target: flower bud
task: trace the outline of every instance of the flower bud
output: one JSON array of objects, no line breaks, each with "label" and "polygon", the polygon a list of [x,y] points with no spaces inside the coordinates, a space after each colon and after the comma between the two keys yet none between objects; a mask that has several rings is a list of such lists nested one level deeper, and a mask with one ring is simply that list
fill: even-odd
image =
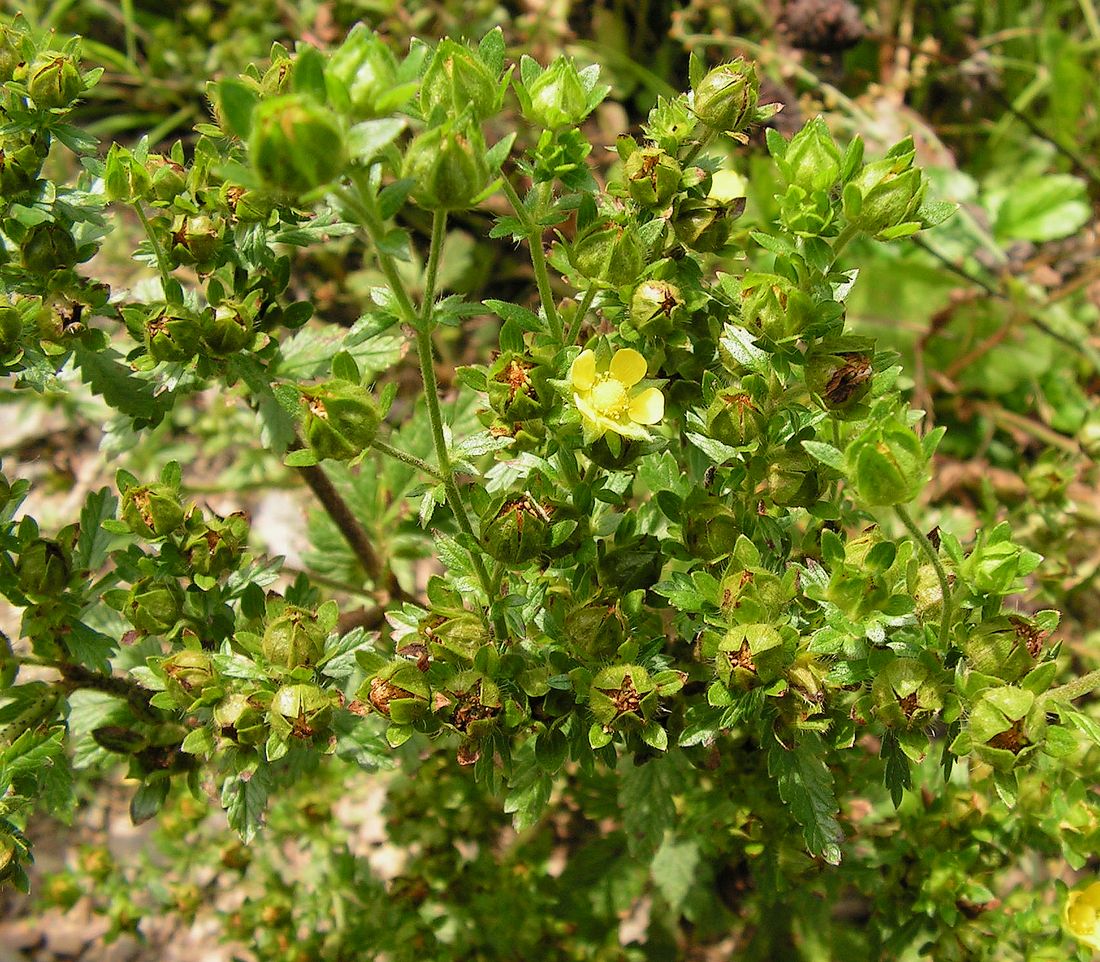
[{"label": "flower bud", "polygon": [[1031,621],[1021,616],[1003,616],[988,620],[966,631],[961,646],[971,666],[980,673],[998,678],[1009,683],[1015,683],[1032,669],[1043,648],[1044,633]]},{"label": "flower bud", "polygon": [[269,720],[274,732],[300,739],[308,739],[325,732],[331,719],[334,698],[315,684],[291,684],[279,688],[272,701],[269,711]]},{"label": "flower bud", "polygon": [[526,119],[539,126],[551,129],[577,125],[591,112],[588,104],[589,94],[571,58],[560,56],[525,88],[527,96],[521,98],[522,111]]},{"label": "flower bud", "polygon": [[171,253],[178,263],[185,265],[193,265],[201,272],[209,272],[216,264],[216,258],[220,250],[224,228],[221,220],[202,215],[177,218],[173,225]]},{"label": "flower bud", "polygon": [[633,152],[624,164],[624,178],[631,196],[638,204],[648,207],[664,207],[678,191],[682,171],[679,163],[668,153],[658,148],[640,148]]},{"label": "flower bud", "polygon": [[643,267],[643,248],[635,229],[631,226],[623,226],[612,223],[604,222],[593,225],[578,237],[568,250],[569,261],[579,274],[593,282],[615,288],[622,287],[635,282]]},{"label": "flower bud", "polygon": [[273,209],[273,199],[269,193],[259,190],[252,190],[227,182],[219,189],[219,199],[232,216],[240,223],[263,223],[267,221]]},{"label": "flower bud", "polygon": [[427,712],[431,698],[431,691],[426,678],[414,663],[403,660],[397,660],[385,666],[359,688],[358,697],[370,704],[372,708],[398,725],[408,725],[420,718]]},{"label": "flower bud", "polygon": [[788,660],[785,643],[779,631],[768,623],[734,625],[719,642],[715,665],[719,679],[726,687],[744,690],[755,687],[760,683],[767,684],[779,677]]},{"label": "flower bud", "polygon": [[796,185],[807,192],[828,191],[835,185],[840,174],[841,164],[840,152],[823,119],[819,116],[808,123],[792,138],[782,156],[774,159],[788,185]]},{"label": "flower bud", "polygon": [[261,648],[264,657],[268,662],[289,669],[314,666],[324,653],[327,633],[319,623],[315,612],[298,606],[288,605],[280,614],[268,622],[262,637]]},{"label": "flower bud", "polygon": [[730,553],[733,549],[740,531],[740,524],[732,509],[718,500],[696,491],[683,504],[683,542],[695,558],[707,562],[715,560]]},{"label": "flower bud", "polygon": [[891,728],[911,728],[926,724],[943,706],[942,692],[927,668],[915,659],[898,657],[879,672],[872,683],[872,697],[878,718]]},{"label": "flower bud", "polygon": [[960,573],[975,591],[982,594],[1009,594],[1019,578],[1033,571],[1041,559],[1039,555],[1023,548],[1010,540],[1007,529],[1002,526],[995,530],[991,538],[982,537],[962,566]]},{"label": "flower bud", "polygon": [[204,315],[205,322],[202,339],[204,345],[214,357],[226,357],[240,352],[250,347],[255,339],[255,333],[251,311],[242,304],[226,301],[218,305],[211,314]]},{"label": "flower bud", "polygon": [[861,501],[868,506],[892,506],[908,503],[918,496],[928,478],[929,463],[920,440],[911,428],[896,420],[879,425],[874,425],[850,443],[845,454],[850,478]]},{"label": "flower bud", "polygon": [[0,360],[14,353],[20,342],[23,326],[22,315],[18,308],[4,301],[0,301]]},{"label": "flower bud", "polygon": [[603,659],[611,656],[619,647],[625,639],[626,626],[618,606],[593,602],[568,611],[564,620],[565,634],[571,646],[586,658]]},{"label": "flower bud", "polygon": [[260,91],[265,98],[270,98],[291,92],[294,69],[294,62],[286,55],[275,57],[263,75],[260,82]]},{"label": "flower bud", "polygon": [[523,565],[537,557],[546,547],[550,538],[550,524],[545,509],[525,494],[518,499],[506,502],[485,526],[482,540],[487,552],[495,559],[509,565]]},{"label": "flower bud", "polygon": [[763,492],[776,506],[793,507],[809,507],[818,501],[824,489],[824,485],[813,458],[804,452],[784,450],[774,455],[769,462],[764,477]]},{"label": "flower bud", "polygon": [[393,108],[386,98],[397,85],[397,65],[390,50],[380,38],[363,24],[357,24],[330,57],[326,70],[326,80],[341,83],[347,95],[351,114],[356,121],[383,116]]},{"label": "flower bud", "polygon": [[500,85],[487,66],[469,49],[445,37],[438,45],[421,81],[420,102],[422,114],[428,119],[438,106],[449,116],[458,116],[469,109],[479,122],[494,114],[500,107],[503,95]]},{"label": "flower bud", "polygon": [[[472,662],[476,654],[489,640],[484,624],[479,616],[464,609],[434,610],[418,622],[418,632],[432,657],[443,661],[467,664]],[[406,652],[402,649],[400,653],[405,656]]]},{"label": "flower bud", "polygon": [[697,252],[708,253],[718,251],[727,244],[731,235],[733,222],[744,210],[745,198],[736,199],[731,203],[725,203],[713,197],[701,198],[686,198],[677,205],[672,223],[674,233],[678,241],[686,247]]},{"label": "flower bud", "polygon": [[154,308],[155,312],[145,321],[145,346],[149,355],[159,361],[188,361],[199,352],[201,323],[199,316],[182,305],[166,304],[159,308]]},{"label": "flower bud", "polygon": [[226,696],[213,708],[213,720],[220,730],[223,737],[235,742],[246,745],[254,745],[262,743],[266,738],[263,707],[258,698],[236,691]]},{"label": "flower bud", "polygon": [[176,581],[144,577],[131,586],[121,612],[136,629],[151,634],[165,634],[175,627],[183,611],[184,593]]},{"label": "flower bud", "polygon": [[706,418],[708,436],[732,447],[739,447],[750,443],[759,437],[765,421],[763,414],[748,392],[726,392],[722,391],[716,396],[707,411]]},{"label": "flower bud", "polygon": [[253,111],[249,149],[254,169],[267,185],[291,195],[300,195],[331,182],[343,171],[346,164],[346,154],[343,133],[338,121],[329,110],[302,94],[290,94],[262,102]]},{"label": "flower bud", "polygon": [[502,701],[499,685],[475,670],[468,670],[460,673],[452,678],[442,693],[447,702],[450,724],[459,732],[476,741],[485,737],[495,726],[502,711]]},{"label": "flower bud", "polygon": [[308,406],[303,425],[303,432],[310,447],[319,458],[347,461],[356,457],[369,447],[374,439],[381,420],[380,412],[369,391],[361,386],[340,380],[332,380],[301,390]]},{"label": "flower bud", "polygon": [[23,240],[20,249],[23,266],[28,270],[35,273],[44,273],[71,268],[77,261],[77,250],[71,232],[60,224],[52,222],[42,222],[31,228]]},{"label": "flower bud", "polygon": [[111,145],[105,162],[104,185],[104,193],[110,202],[131,202],[143,199],[151,190],[152,180],[146,166],[137,163],[131,151],[115,143]]},{"label": "flower bud", "polygon": [[693,91],[693,109],[697,118],[707,126],[720,132],[736,133],[745,129],[753,121],[758,101],[759,85],[754,66],[740,57],[732,62],[716,67],[706,74]]},{"label": "flower bud", "polygon": [[183,544],[183,552],[187,558],[191,570],[195,573],[216,578],[235,567],[249,536],[249,520],[243,512],[236,512],[224,518],[214,516],[199,529],[189,534]]},{"label": "flower bud", "polygon": [[1035,695],[1027,689],[1006,685],[984,690],[971,708],[966,734],[969,738],[970,748],[975,757],[985,762],[998,771],[1009,771],[1022,763],[1040,747],[1045,733],[1045,712],[1035,704]]},{"label": "flower bud", "polygon": [[605,726],[618,727],[636,727],[651,718],[657,705],[657,693],[656,686],[648,672],[639,665],[616,665],[603,668],[592,680],[589,697],[589,705],[598,722]]},{"label": "flower bud", "polygon": [[132,487],[123,492],[120,505],[120,518],[136,536],[146,539],[156,539],[164,537],[176,530],[184,521],[184,511],[177,488],[161,483]]},{"label": "flower bud", "polygon": [[465,134],[443,127],[434,127],[419,135],[410,145],[406,154],[403,169],[403,176],[415,181],[411,196],[421,206],[430,210],[458,211],[473,208],[476,198],[487,188],[489,177],[481,153]]},{"label": "flower bud", "polygon": [[834,411],[847,410],[863,399],[870,391],[873,374],[872,358],[869,354],[860,352],[832,352],[816,348],[808,355],[804,368],[806,383],[811,392],[820,397],[828,409]]},{"label": "flower bud", "polygon": [[20,590],[32,597],[54,600],[68,586],[72,573],[69,552],[57,541],[37,537],[20,551],[16,571]]},{"label": "flower bud", "polygon": [[814,313],[811,299],[791,281],[778,275],[751,273],[744,276],[741,289],[742,307],[742,322],[745,327],[776,342],[799,336],[810,322]]},{"label": "flower bud", "polygon": [[642,333],[653,336],[671,333],[674,327],[686,320],[687,314],[679,289],[671,283],[660,280],[644,280],[636,287],[630,300],[630,318],[635,327]]},{"label": "flower bud", "polygon": [[501,354],[489,369],[487,379],[487,391],[490,405],[503,420],[515,422],[541,417],[546,414],[551,400],[546,383],[546,370],[542,364],[528,356],[507,352]]},{"label": "flower bud", "polygon": [[845,190],[844,214],[852,224],[871,236],[877,236],[887,229],[919,219],[918,213],[927,188],[920,170],[912,167],[914,156],[911,138],[893,148],[890,155],[882,160],[865,165],[849,183]]},{"label": "flower bud", "polygon": [[78,68],[72,57],[54,52],[46,52],[37,57],[29,67],[27,75],[27,87],[29,95],[39,109],[61,108],[69,106],[83,92],[83,82]]},{"label": "flower bud", "polygon": [[13,79],[17,68],[23,61],[22,44],[23,34],[6,23],[0,25],[0,84]]},{"label": "flower bud", "polygon": [[49,137],[45,134],[0,135],[0,197],[12,198],[31,189],[36,182],[48,151]]},{"label": "flower bud", "polygon": [[150,177],[152,194],[159,201],[169,202],[173,200],[186,189],[186,171],[184,167],[164,155],[158,154],[150,154],[146,161],[146,170]]},{"label": "flower bud", "polygon": [[180,710],[187,710],[204,691],[214,685],[217,681],[211,656],[205,652],[191,649],[185,649],[175,653],[162,662],[161,667],[165,674],[166,688]]}]

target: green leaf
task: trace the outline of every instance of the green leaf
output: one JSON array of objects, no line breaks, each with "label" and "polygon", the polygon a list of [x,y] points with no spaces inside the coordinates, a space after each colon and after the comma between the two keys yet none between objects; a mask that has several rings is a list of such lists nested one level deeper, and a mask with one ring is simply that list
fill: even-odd
[{"label": "green leaf", "polygon": [[824,749],[819,737],[804,734],[794,750],[785,749],[778,741],[773,741],[768,753],[768,772],[776,779],[780,796],[789,807],[793,816],[802,827],[805,840],[811,854],[822,857],[828,864],[838,865],[841,859],[840,843],[844,838],[836,818],[839,807],[834,793],[832,775],[824,761]]},{"label": "green leaf", "polygon": [[242,139],[247,139],[251,129],[251,114],[259,99],[258,92],[237,79],[224,79],[217,84],[215,90],[215,98],[231,132]]},{"label": "green leaf", "polygon": [[884,759],[884,783],[890,792],[892,801],[896,809],[900,806],[904,792],[912,787],[910,765],[897,737],[893,732],[887,731],[883,738],[879,755]]},{"label": "green leaf", "polygon": [[107,558],[108,547],[112,540],[111,534],[102,528],[103,522],[114,518],[117,508],[117,499],[109,489],[105,487],[88,495],[80,515],[80,532],[73,557],[75,566],[79,569],[95,570],[99,568]]},{"label": "green leaf", "polygon": [[771,355],[756,345],[755,339],[751,333],[745,329],[735,325],[727,325],[720,342],[722,347],[726,349],[737,362],[750,370],[760,373],[766,373],[770,367],[771,361]]},{"label": "green leaf", "polygon": [[810,455],[830,468],[843,473],[845,461],[843,453],[836,448],[829,444],[810,440],[802,441],[802,446]]},{"label": "green leaf", "polygon": [[365,164],[375,157],[378,153],[395,140],[407,124],[403,118],[384,118],[365,121],[355,125],[349,131],[347,142],[349,154],[352,160]]},{"label": "green leaf", "polygon": [[552,778],[541,769],[536,760],[534,740],[530,738],[514,756],[515,769],[504,804],[504,812],[513,815],[513,824],[516,831],[523,831],[535,825],[545,810],[549,800],[553,782]]},{"label": "green leaf", "polygon": [[268,798],[272,785],[272,775],[267,767],[261,766],[251,770],[246,769],[239,774],[227,777],[223,783],[221,795],[221,802],[226,811],[229,824],[240,836],[245,843],[251,842],[261,825]]},{"label": "green leaf", "polygon": [[1015,182],[997,212],[994,233],[1001,239],[1043,242],[1067,237],[1077,232],[1091,217],[1086,185],[1080,178],[1067,174],[1051,174]]},{"label": "green leaf", "polygon": [[170,786],[170,780],[166,778],[160,778],[142,784],[131,799],[129,810],[132,822],[137,825],[147,821],[158,813],[166,800]]},{"label": "green leaf", "polygon": [[645,764],[635,765],[633,758],[624,755],[619,764],[620,777],[618,798],[629,852],[635,858],[648,858],[654,855],[668,830],[676,823],[676,812],[674,798],[680,779],[677,769],[681,758],[676,752],[646,760]]},{"label": "green leaf", "polygon": [[128,366],[120,363],[120,355],[110,348],[88,349],[79,345],[73,351],[74,363],[80,370],[83,382],[89,386],[93,393],[100,396],[115,410],[133,419],[136,427],[154,426],[160,422],[171,405],[173,396],[169,391],[156,397],[153,384],[135,375]]},{"label": "green leaf", "polygon": [[665,838],[655,855],[650,868],[650,873],[655,885],[669,904],[673,912],[679,912],[695,880],[700,858],[699,846],[696,842],[688,840],[676,840],[670,836]]}]

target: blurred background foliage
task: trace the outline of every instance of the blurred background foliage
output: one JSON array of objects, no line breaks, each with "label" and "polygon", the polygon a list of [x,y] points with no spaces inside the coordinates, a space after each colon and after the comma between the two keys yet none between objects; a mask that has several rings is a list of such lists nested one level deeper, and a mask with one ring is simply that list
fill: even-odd
[{"label": "blurred background foliage", "polygon": [[[693,50],[713,64],[739,53],[757,60],[784,134],[820,114],[841,143],[860,133],[874,155],[911,131],[937,198],[961,204],[959,215],[924,238],[891,247],[860,240],[861,277],[849,302],[850,322],[901,353],[914,404],[948,429],[929,496],[940,525],[962,535],[1007,519],[1017,541],[1046,556],[1024,608],[1060,607],[1064,652],[1083,667],[1100,637],[1100,503],[1095,476],[1100,444],[1099,258],[1100,124],[1096,98],[1100,21],[1092,0],[995,0],[953,3],[906,0],[602,0],[598,2],[457,0],[154,2],[150,0],[33,0],[16,5],[33,29],[85,36],[85,59],[108,69],[78,118],[98,137],[187,143],[207,114],[206,84],[268,59],[273,43],[333,46],[361,19],[400,51],[415,37],[477,38],[499,24],[511,49],[547,61],[563,51],[600,65],[613,93],[589,121],[593,141],[611,148],[618,133],[635,132],[658,97],[683,89]],[[1067,855],[1049,847],[1063,825],[1078,833],[1073,869],[1100,867],[1087,853],[1098,832],[1088,785],[1075,797],[1022,799],[1017,815],[978,809],[964,783],[908,797],[899,811],[869,803],[844,815],[878,844],[845,860],[845,872],[824,876],[804,865],[804,890],[763,901],[743,860],[721,861],[721,843],[708,837],[708,811],[731,802],[702,780],[675,806],[691,818],[670,835],[660,765],[622,772],[618,802],[598,824],[579,816],[592,802],[564,794],[540,824],[517,836],[507,815],[449,759],[436,755],[384,783],[337,762],[302,776],[311,790],[279,804],[266,834],[246,851],[190,798],[176,798],[138,856],[123,857],[111,833],[111,793],[89,779],[74,827],[40,863],[37,912],[91,912],[108,936],[162,941],[206,918],[209,945],[229,941],[225,956],[267,960],[388,959],[807,959],[1064,959],[1071,950],[1053,927]],[[62,495],[77,482],[63,454],[84,443],[146,476],[170,458],[206,464],[209,497],[289,486],[289,473],[238,438],[252,428],[245,413],[212,399],[176,412],[141,449],[116,425],[93,430],[103,413],[92,397],[19,403],[66,406],[64,434],[0,439],[2,454],[41,464],[47,486]],[[445,284],[474,298],[523,298],[531,287],[527,258],[508,245],[485,241],[490,215],[475,210],[456,220]],[[294,282],[325,319],[350,327],[376,278],[336,239],[299,257]],[[382,478],[365,473],[341,481],[382,544],[412,564],[422,549],[414,516],[392,509],[414,480],[397,468]],[[325,518],[314,515],[298,560],[338,585],[354,579],[354,562]],[[748,230],[772,209],[777,176],[759,135],[738,156],[750,203],[738,229]],[[477,330],[456,329],[441,340],[444,389],[459,362],[485,353]],[[321,336],[302,334],[299,363],[326,356]],[[601,181],[618,159],[610,148],[590,158]],[[872,914],[889,941],[871,944],[860,923]],[[739,852],[752,854],[754,822],[745,811]],[[120,285],[140,282],[121,253],[115,266]],[[14,417],[10,390],[0,383],[0,418]],[[414,453],[426,438],[407,437],[403,446]],[[428,222],[405,225],[423,236]]]}]

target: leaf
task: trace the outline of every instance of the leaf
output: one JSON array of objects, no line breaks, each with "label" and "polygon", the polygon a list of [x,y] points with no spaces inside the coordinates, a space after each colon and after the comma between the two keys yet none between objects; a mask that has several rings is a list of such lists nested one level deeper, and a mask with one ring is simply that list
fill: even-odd
[{"label": "leaf", "polygon": [[801,445],[814,458],[829,467],[839,472],[843,472],[845,461],[843,453],[838,449],[827,443],[809,440],[804,440]]},{"label": "leaf", "polygon": [[384,148],[395,140],[404,128],[406,121],[401,118],[383,118],[365,121],[355,125],[350,129],[347,141],[349,154],[352,159],[361,163],[367,163]]},{"label": "leaf", "polygon": [[892,801],[896,809],[900,806],[904,792],[912,787],[910,765],[897,737],[893,732],[887,731],[883,738],[879,755],[885,760],[884,773],[884,783],[890,792]]},{"label": "leaf", "polygon": [[232,775],[226,778],[222,787],[221,802],[226,812],[230,827],[237,831],[244,843],[250,843],[261,826],[272,783],[272,777],[269,769],[262,766],[252,771],[247,770],[237,775]]},{"label": "leaf", "polygon": [[112,540],[110,533],[104,530],[102,525],[105,520],[113,519],[117,508],[117,500],[111,490],[105,487],[88,495],[80,515],[80,532],[73,557],[75,567],[79,569],[95,570],[99,568],[107,558],[107,550]]},{"label": "leaf", "polygon": [[216,85],[215,97],[221,112],[231,132],[241,139],[248,139],[251,127],[251,114],[259,99],[258,92],[237,79],[224,79]]},{"label": "leaf", "polygon": [[760,373],[765,373],[770,366],[770,354],[762,349],[756,346],[755,339],[751,333],[745,329],[734,325],[727,325],[720,342],[722,347],[726,349],[737,362],[750,370]]},{"label": "leaf", "polygon": [[131,819],[134,825],[139,825],[153,817],[159,812],[167,797],[171,781],[167,777],[159,779],[142,784],[132,797],[129,808]]},{"label": "leaf", "polygon": [[527,308],[511,303],[494,299],[488,299],[481,302],[503,320],[507,322],[513,322],[524,330],[537,332],[542,330],[544,326],[536,314]]},{"label": "leaf", "polygon": [[696,842],[688,840],[676,840],[671,837],[666,837],[657,851],[650,868],[650,873],[656,887],[665,898],[673,912],[679,912],[695,880],[696,872],[700,859],[699,847]]},{"label": "leaf", "polygon": [[78,345],[73,352],[74,363],[80,370],[83,382],[89,386],[93,393],[102,397],[112,408],[134,420],[136,427],[154,426],[160,422],[171,405],[173,396],[169,391],[156,397],[152,383],[135,375],[129,367],[120,362],[120,355],[111,348],[89,349]]},{"label": "leaf", "polygon": [[1088,221],[1091,215],[1085,181],[1068,174],[1052,174],[1015,182],[997,212],[994,232],[998,238],[1042,242],[1071,236]]},{"label": "leaf", "polygon": [[542,771],[536,760],[534,739],[529,739],[514,756],[515,768],[509,792],[504,801],[504,812],[513,815],[513,824],[516,831],[523,831],[535,825],[545,810],[550,797],[553,782],[552,777]]},{"label": "leaf", "polygon": [[737,449],[709,437],[693,432],[686,432],[687,438],[698,448],[702,451],[716,464],[721,465],[737,458],[739,454]]},{"label": "leaf", "polygon": [[674,799],[679,755],[674,753],[654,758],[641,765],[635,765],[632,758],[625,756],[620,763],[619,803],[629,852],[635,858],[649,858],[656,852],[668,829],[674,825],[676,818]]},{"label": "leaf", "polygon": [[811,854],[822,857],[828,864],[838,865],[841,859],[840,842],[844,839],[836,815],[839,809],[833,788],[833,777],[823,759],[824,750],[819,737],[804,735],[794,750],[785,749],[778,741],[773,741],[768,753],[768,771],[777,781],[779,794],[803,829],[804,838]]}]

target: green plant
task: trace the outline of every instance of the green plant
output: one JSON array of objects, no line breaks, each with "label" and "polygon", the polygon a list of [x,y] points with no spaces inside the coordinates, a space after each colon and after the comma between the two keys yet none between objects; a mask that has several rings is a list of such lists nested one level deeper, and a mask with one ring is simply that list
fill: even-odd
[{"label": "green plant", "polygon": [[[1057,612],[1018,613],[1012,604],[1042,560],[1001,523],[973,532],[932,529],[909,512],[927,484],[943,428],[926,432],[900,390],[897,357],[846,327],[852,241],[900,242],[947,219],[954,205],[932,201],[909,138],[867,163],[858,138],[842,148],[819,120],[788,139],[768,129],[774,214],[743,227],[748,193],[732,151],[774,114],[749,63],[691,64],[692,94],[658,100],[638,138],[618,138],[619,170],[601,190],[586,166],[592,144],[579,126],[608,94],[593,66],[506,64],[502,33],[388,57],[366,31],[353,31],[329,59],[313,46],[209,87],[215,117],[162,155],[147,140],[99,153],[69,113],[98,75],[78,70],[78,43],[57,50],[20,28],[4,36],[18,53],[4,92],[3,258],[3,369],[23,391],[62,392],[71,369],[136,433],[152,432],[197,393],[212,387],[256,419],[264,448],[303,477],[352,553],[351,588],[370,599],[363,626],[343,631],[322,571],[274,590],[280,562],[252,555],[244,516],[220,517],[189,500],[178,461],[140,476],[126,469],[87,500],[78,523],[48,533],[18,509],[28,483],[3,481],[0,590],[23,614],[20,643],[3,650],[0,873],[25,887],[30,850],[22,830],[36,805],[61,814],[72,805],[67,747],[126,762],[135,822],[216,788],[231,826],[251,842],[273,797],[300,799],[327,764],[417,769],[392,802],[427,843],[386,927],[365,920],[317,934],[342,950],[368,938],[371,952],[409,953],[394,932],[420,932],[417,907],[458,872],[428,813],[440,807],[443,826],[479,839],[471,925],[431,930],[458,957],[510,958],[502,936],[479,921],[518,893],[543,906],[570,899],[567,882],[594,877],[609,890],[598,908],[574,906],[575,930],[543,913],[522,936],[565,957],[613,957],[612,919],[651,879],[662,911],[652,950],[677,941],[682,916],[706,934],[741,919],[753,957],[781,957],[820,925],[872,954],[935,949],[937,958],[989,957],[981,924],[1013,929],[984,879],[1004,870],[1021,844],[1083,865],[1096,832],[1092,810],[1037,813],[1046,794],[1078,790],[1100,729],[1072,702],[1100,685],[1096,671],[1072,678],[1051,639]],[[444,295],[450,222],[503,197],[489,235],[527,245],[538,303]],[[332,237],[352,237],[382,273],[358,322],[317,352],[313,303],[298,296],[289,248],[322,248]],[[562,882],[505,892],[499,874],[544,859],[555,794],[590,821],[622,809],[622,827],[572,852]],[[111,297],[91,262],[105,236],[131,215],[145,235],[134,255],[158,275],[152,293]],[[440,564],[423,585],[371,536],[383,529],[350,495],[368,485],[380,513],[416,502],[416,539]],[[492,317],[497,345],[456,371],[458,402],[445,412],[434,356],[445,329]],[[291,952],[295,898],[271,871],[257,918],[233,925],[273,930],[268,955]],[[308,908],[322,918],[343,885],[381,896],[357,862],[333,856],[322,868],[337,883]],[[881,910],[881,923],[861,936],[829,913],[850,888]],[[874,889],[878,870],[921,888],[921,912],[908,921]],[[963,858],[908,876],[937,830],[974,843]],[[80,160],[71,180],[41,175],[53,143]],[[748,892],[708,920],[723,870]],[[499,133],[510,89],[534,136]],[[805,886],[825,897],[800,916],[776,909]],[[502,855],[487,843],[507,814],[521,840]],[[393,340],[415,355],[419,386],[409,391]],[[431,220],[426,256],[419,257],[407,223]],[[951,781],[965,779],[976,805],[965,811]],[[358,82],[362,70],[387,73],[385,89]],[[876,804],[866,826],[854,814],[863,798]],[[123,929],[136,911],[129,901],[117,911]]]}]

